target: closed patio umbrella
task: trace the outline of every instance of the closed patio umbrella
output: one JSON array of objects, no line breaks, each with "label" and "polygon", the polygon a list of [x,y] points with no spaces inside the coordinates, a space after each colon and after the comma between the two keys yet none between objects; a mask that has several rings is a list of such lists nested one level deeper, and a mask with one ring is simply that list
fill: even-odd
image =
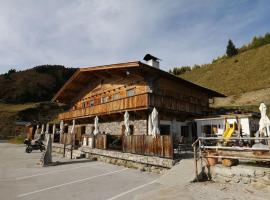
[{"label": "closed patio umbrella", "polygon": [[98,120],[99,120],[97,115],[95,118],[94,126],[95,128],[93,134],[96,135],[99,133]]},{"label": "closed patio umbrella", "polygon": [[129,119],[129,115],[127,111],[125,111],[124,118],[125,130],[125,134],[126,136],[130,135],[130,126],[129,128],[130,124]]},{"label": "closed patio umbrella", "polygon": [[73,119],[71,131],[71,134],[74,134],[75,130],[75,119]]},{"label": "closed patio umbrella", "polygon": [[49,134],[49,123],[47,123],[46,126],[45,134]]},{"label": "closed patio umbrella", "polygon": [[62,140],[62,139],[64,131],[64,122],[65,121],[61,120],[60,125],[60,132],[59,130],[60,135],[60,139],[59,140],[61,144]]},{"label": "closed patio umbrella", "polygon": [[158,118],[158,113],[156,109],[157,108],[154,108],[151,115],[151,121],[153,126],[152,131],[152,135],[155,137],[160,134],[160,132],[158,124],[159,124],[158,121],[159,123]]},{"label": "closed patio umbrella", "polygon": [[43,123],[41,129],[41,134],[44,134],[44,129],[45,127]]},{"label": "closed patio umbrella", "polygon": [[148,135],[152,135],[152,122],[151,115],[150,113],[148,120]]}]

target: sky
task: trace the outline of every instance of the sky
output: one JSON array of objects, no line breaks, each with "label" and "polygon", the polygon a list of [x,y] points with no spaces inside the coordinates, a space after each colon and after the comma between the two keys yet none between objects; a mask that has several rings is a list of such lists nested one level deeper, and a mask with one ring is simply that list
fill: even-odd
[{"label": "sky", "polygon": [[189,65],[210,63],[215,57],[225,54],[227,41],[230,37],[237,47],[249,42],[255,36],[263,35],[270,30],[270,1],[266,0],[56,0],[0,0],[0,73],[4,73],[13,68],[21,70],[44,64],[59,64],[68,67],[85,67],[131,61],[142,60],[145,54],[149,53],[162,59],[161,68],[168,71],[170,68]]}]

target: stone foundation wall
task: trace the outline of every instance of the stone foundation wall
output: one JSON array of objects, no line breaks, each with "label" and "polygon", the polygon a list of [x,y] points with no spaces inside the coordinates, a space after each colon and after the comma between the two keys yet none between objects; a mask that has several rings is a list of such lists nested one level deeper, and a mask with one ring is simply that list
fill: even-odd
[{"label": "stone foundation wall", "polygon": [[[124,153],[116,151],[112,151],[97,149],[92,149],[88,147],[81,147],[80,149],[73,152],[73,158],[75,158],[83,154],[86,158],[93,160],[98,160],[100,161],[132,168],[138,169],[142,171],[147,171],[162,174],[168,170],[168,169],[172,168],[175,163],[175,161],[170,159],[155,157],[138,155],[136,154]],[[53,146],[53,150],[54,152],[63,154],[63,144],[58,144],[54,143]],[[70,158],[70,148],[71,147],[67,146],[66,151],[66,157]]]},{"label": "stone foundation wall", "polygon": [[241,165],[229,167],[225,167],[221,165],[215,165],[210,168],[210,172],[212,177],[212,180],[218,182],[227,182],[248,184],[254,182],[259,182],[266,185],[270,185],[270,167],[262,167],[245,165]]}]

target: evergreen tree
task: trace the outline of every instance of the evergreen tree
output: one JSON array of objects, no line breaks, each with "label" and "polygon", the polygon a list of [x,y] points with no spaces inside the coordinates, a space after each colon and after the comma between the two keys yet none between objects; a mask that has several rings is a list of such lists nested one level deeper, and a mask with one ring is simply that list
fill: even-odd
[{"label": "evergreen tree", "polygon": [[238,51],[233,43],[231,39],[229,39],[226,52],[227,56],[230,57],[234,56],[238,54]]}]

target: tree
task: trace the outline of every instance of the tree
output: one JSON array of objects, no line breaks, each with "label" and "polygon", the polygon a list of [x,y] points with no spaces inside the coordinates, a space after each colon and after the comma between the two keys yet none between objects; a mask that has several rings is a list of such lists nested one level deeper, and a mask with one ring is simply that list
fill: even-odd
[{"label": "tree", "polygon": [[183,66],[181,67],[175,67],[171,70],[170,68],[169,73],[176,75],[177,76],[178,76],[192,70],[191,67],[187,66]]},{"label": "tree", "polygon": [[230,57],[234,56],[238,54],[238,51],[233,43],[231,39],[229,39],[226,52],[227,56]]}]

